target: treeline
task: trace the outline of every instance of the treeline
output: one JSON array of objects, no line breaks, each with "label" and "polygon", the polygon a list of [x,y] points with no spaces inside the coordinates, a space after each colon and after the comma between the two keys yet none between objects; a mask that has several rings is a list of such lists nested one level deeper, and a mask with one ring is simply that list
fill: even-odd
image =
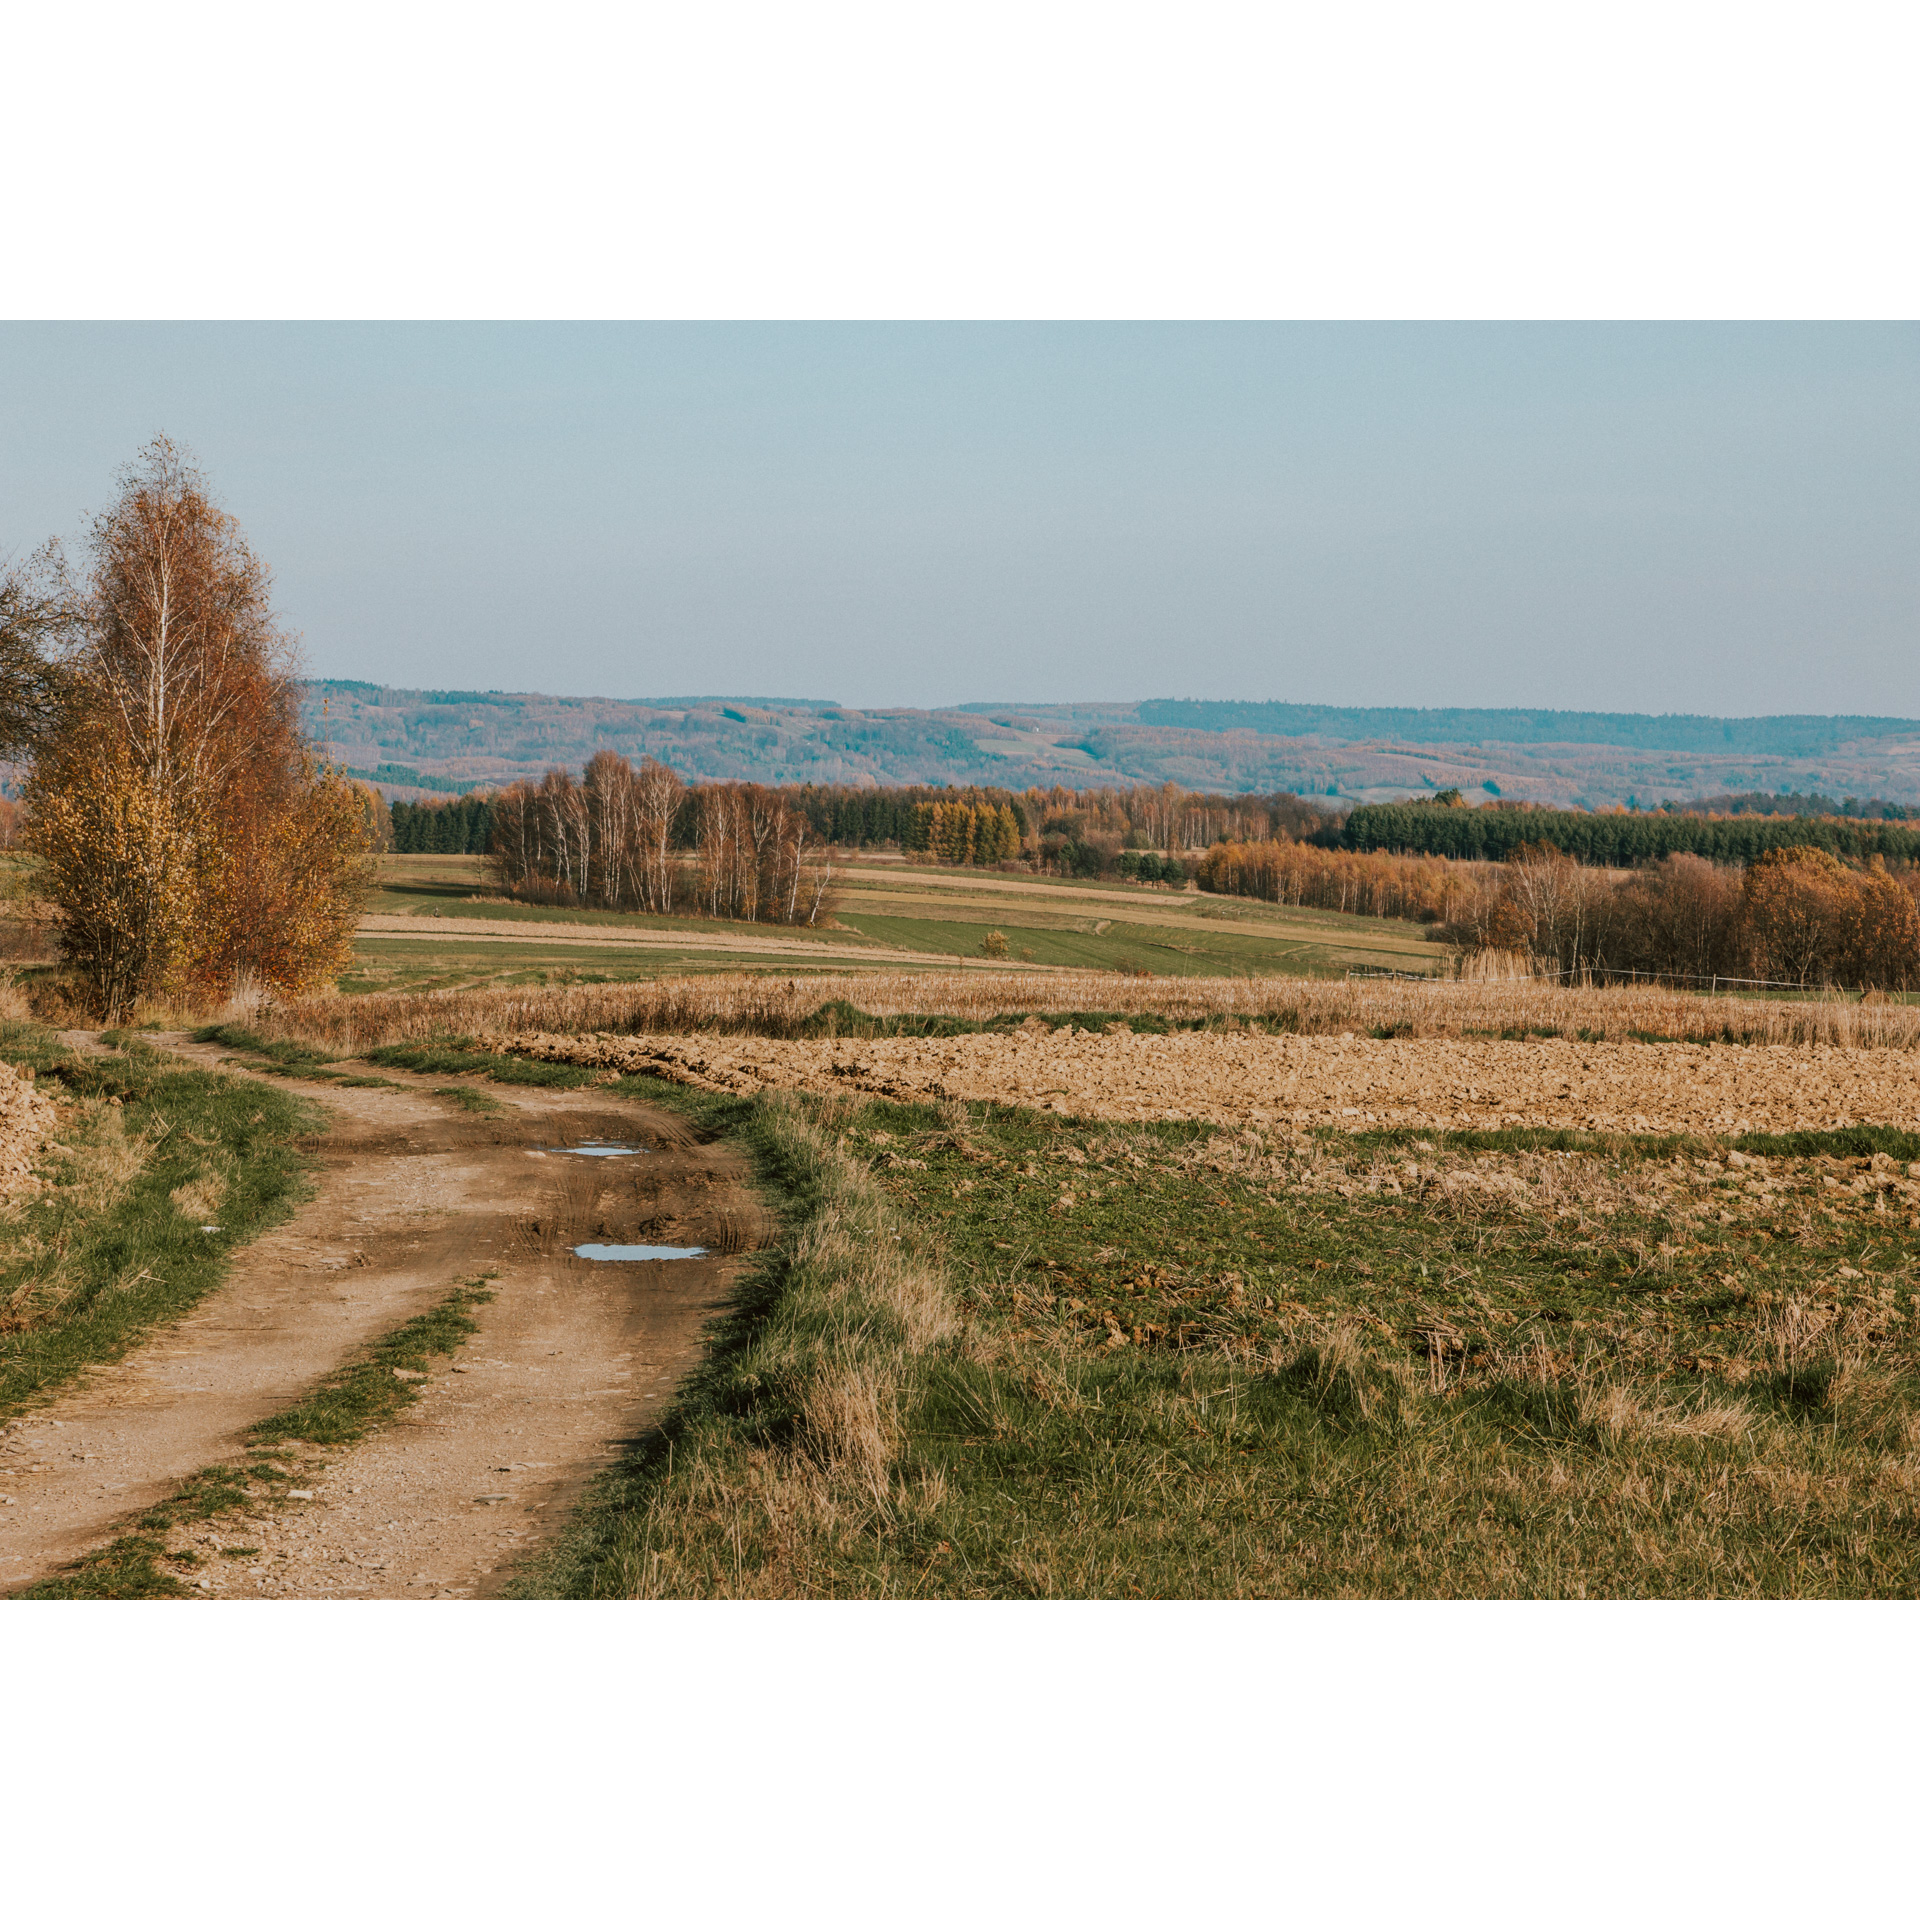
[{"label": "treeline", "polygon": [[391,802],[392,850],[400,854],[486,854],[491,848],[495,805],[491,797],[469,795],[453,801]]},{"label": "treeline", "polygon": [[1906,821],[1920,819],[1920,810],[1880,798],[1837,797],[1816,792],[1802,793],[1795,791],[1774,792],[1756,791],[1722,793],[1691,802],[1662,802],[1662,811],[1699,815],[1738,815],[1835,816],[1847,819]]},{"label": "treeline", "polygon": [[1877,857],[1908,862],[1920,856],[1920,829],[1881,821],[1812,817],[1705,817],[1664,811],[1593,813],[1498,804],[1478,807],[1424,801],[1357,808],[1346,820],[1340,839],[1352,850],[1436,854],[1453,859],[1502,861],[1526,844],[1545,844],[1590,865],[1635,866],[1685,852],[1717,862],[1753,863],[1777,848],[1810,847],[1856,863]]},{"label": "treeline", "polygon": [[1544,844],[1531,844],[1477,884],[1461,887],[1450,900],[1442,935],[1464,949],[1520,953],[1565,978],[1650,976],[1689,985],[1723,979],[1904,991],[1920,984],[1920,874],[1893,875],[1878,861],[1850,869],[1822,848],[1791,847],[1768,849],[1741,872],[1688,853],[1673,854],[1620,880]]},{"label": "treeline", "polygon": [[1212,847],[1199,861],[1194,874],[1202,891],[1259,899],[1274,904],[1443,923],[1461,900],[1477,894],[1481,884],[1474,867],[1431,855],[1411,857],[1376,851],[1359,853],[1283,839],[1252,842],[1223,842]]},{"label": "treeline", "polygon": [[808,857],[816,842],[807,816],[786,792],[749,783],[709,783],[690,791],[673,770],[649,758],[636,770],[621,754],[596,753],[580,780],[556,768],[539,782],[518,782],[492,799],[490,861],[496,882],[509,894],[534,902],[813,925],[827,908],[831,869],[825,861]]},{"label": "treeline", "polygon": [[[1324,837],[1337,828],[1336,818],[1290,792],[1255,797],[1195,793],[1166,783],[1082,791],[1058,786],[1015,790],[982,786],[865,788],[812,785],[790,790],[791,803],[805,815],[817,838],[826,844],[858,847],[892,845],[976,865],[1009,859],[1087,878],[1119,873],[1121,854],[1152,852],[1165,855],[1195,853],[1223,838],[1262,839],[1278,834]],[[952,810],[965,809],[974,817],[970,840],[962,832],[963,816]],[[971,850],[953,854],[947,848],[964,843]]]}]

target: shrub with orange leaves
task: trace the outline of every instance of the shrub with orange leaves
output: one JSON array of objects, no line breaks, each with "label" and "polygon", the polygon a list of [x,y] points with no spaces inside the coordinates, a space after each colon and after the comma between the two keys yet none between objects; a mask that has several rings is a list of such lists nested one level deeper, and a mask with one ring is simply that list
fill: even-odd
[{"label": "shrub with orange leaves", "polygon": [[122,475],[119,500],[93,524],[91,575],[71,610],[82,640],[71,662],[61,717],[38,754],[28,786],[29,841],[42,860],[41,886],[59,911],[61,947],[91,1008],[111,1020],[151,993],[213,998],[249,980],[275,993],[309,992],[338,975],[371,871],[372,820],[353,785],[316,762],[301,736],[290,646],[271,612],[269,575],[193,468],[162,438]]}]

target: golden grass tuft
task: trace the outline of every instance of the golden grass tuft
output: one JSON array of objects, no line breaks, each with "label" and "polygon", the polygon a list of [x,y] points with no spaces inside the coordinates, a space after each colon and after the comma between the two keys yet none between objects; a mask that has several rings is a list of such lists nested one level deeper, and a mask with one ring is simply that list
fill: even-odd
[{"label": "golden grass tuft", "polygon": [[225,1174],[218,1169],[210,1169],[192,1180],[172,1190],[169,1197],[176,1210],[187,1220],[199,1223],[216,1222],[227,1192],[228,1184]]}]

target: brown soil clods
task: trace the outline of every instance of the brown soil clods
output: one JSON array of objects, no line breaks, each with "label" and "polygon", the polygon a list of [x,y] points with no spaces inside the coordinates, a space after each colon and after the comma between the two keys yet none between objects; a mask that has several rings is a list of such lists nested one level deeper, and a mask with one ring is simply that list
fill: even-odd
[{"label": "brown soil clods", "polygon": [[1911,1055],[1889,1049],[1671,1045],[1563,1040],[1375,1039],[1356,1036],[1271,1036],[1247,1030],[1143,1035],[1119,1027],[1097,1034],[1035,1022],[1011,1032],[921,1039],[780,1041],[739,1038],[541,1034],[513,1043],[532,1057],[655,1075],[693,1086],[742,1094],[773,1087],[862,1093],[896,1100],[983,1099],[1102,1119],[1244,1121],[1358,1131],[1388,1127],[1451,1129],[1526,1126],[1610,1132],[1764,1132],[1879,1124],[1920,1127],[1920,1069]]},{"label": "brown soil clods", "polygon": [[55,1104],[35,1089],[30,1071],[23,1074],[7,1063],[0,1062],[0,1196],[31,1189],[38,1184],[34,1169],[35,1157],[59,1120]]}]

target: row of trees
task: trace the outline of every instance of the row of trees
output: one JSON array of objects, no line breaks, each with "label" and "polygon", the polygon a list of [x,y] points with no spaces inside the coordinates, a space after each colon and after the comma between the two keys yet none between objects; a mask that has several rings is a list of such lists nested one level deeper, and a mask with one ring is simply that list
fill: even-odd
[{"label": "row of trees", "polygon": [[824,859],[809,857],[814,843],[808,818],[782,790],[746,783],[711,783],[689,791],[675,771],[647,757],[637,770],[617,752],[596,753],[578,782],[565,770],[551,769],[539,783],[519,782],[491,800],[490,864],[501,887],[521,899],[655,913],[689,912],[734,919],[813,925],[825,909],[832,871]]},{"label": "row of trees", "polygon": [[74,575],[56,545],[7,575],[0,593],[0,751],[29,754],[25,842],[39,857],[39,884],[57,911],[61,949],[87,1006],[110,1020],[149,996],[216,997],[251,982],[276,995],[307,991],[338,976],[371,873],[373,799],[319,761],[300,730],[293,645],[271,609],[271,577],[198,472],[163,438],[120,474],[117,500],[91,524],[84,574]]},{"label": "row of trees", "polygon": [[[813,784],[791,790],[791,803],[806,816],[817,840],[835,846],[895,845],[974,865],[1016,859],[1073,874],[1113,874],[1122,852],[1192,853],[1224,838],[1263,839],[1280,832],[1300,837],[1326,834],[1338,827],[1336,819],[1295,795],[1231,796],[1195,793],[1166,783],[1086,790],[1034,787],[1021,792],[990,787],[866,789]],[[982,841],[977,824],[968,852],[951,853],[931,840],[933,808],[969,809],[979,822],[996,815],[1001,822]]]},{"label": "row of trees", "polygon": [[1778,847],[1815,847],[1844,860],[1888,859],[1908,862],[1920,856],[1920,830],[1885,821],[1828,817],[1710,817],[1661,811],[1593,813],[1502,804],[1476,807],[1426,801],[1355,808],[1339,833],[1342,844],[1357,850],[1436,854],[1464,860],[1505,860],[1525,844],[1546,844],[1592,865],[1624,867],[1687,852],[1720,862],[1752,863]]},{"label": "row of trees", "polygon": [[1381,852],[1355,853],[1284,839],[1250,842],[1222,842],[1203,855],[1194,874],[1202,891],[1261,899],[1276,904],[1432,922],[1446,922],[1457,900],[1479,891],[1474,868],[1437,857],[1404,857]]},{"label": "row of trees", "polygon": [[1740,870],[1679,853],[1621,879],[1580,864],[1555,848],[1536,843],[1450,900],[1443,933],[1460,947],[1523,953],[1564,976],[1642,974],[1688,983],[1714,977],[1903,991],[1920,984],[1920,876],[1891,874],[1878,860],[1851,868],[1818,847],[1777,847]]},{"label": "row of trees", "polygon": [[1023,818],[1009,801],[994,805],[954,801],[917,805],[904,823],[902,850],[926,852],[948,863],[987,866],[1020,858],[1023,845]]},{"label": "row of trees", "polygon": [[487,854],[492,844],[494,806],[490,796],[474,794],[447,801],[393,802],[390,808],[392,850],[399,853],[436,854]]}]

